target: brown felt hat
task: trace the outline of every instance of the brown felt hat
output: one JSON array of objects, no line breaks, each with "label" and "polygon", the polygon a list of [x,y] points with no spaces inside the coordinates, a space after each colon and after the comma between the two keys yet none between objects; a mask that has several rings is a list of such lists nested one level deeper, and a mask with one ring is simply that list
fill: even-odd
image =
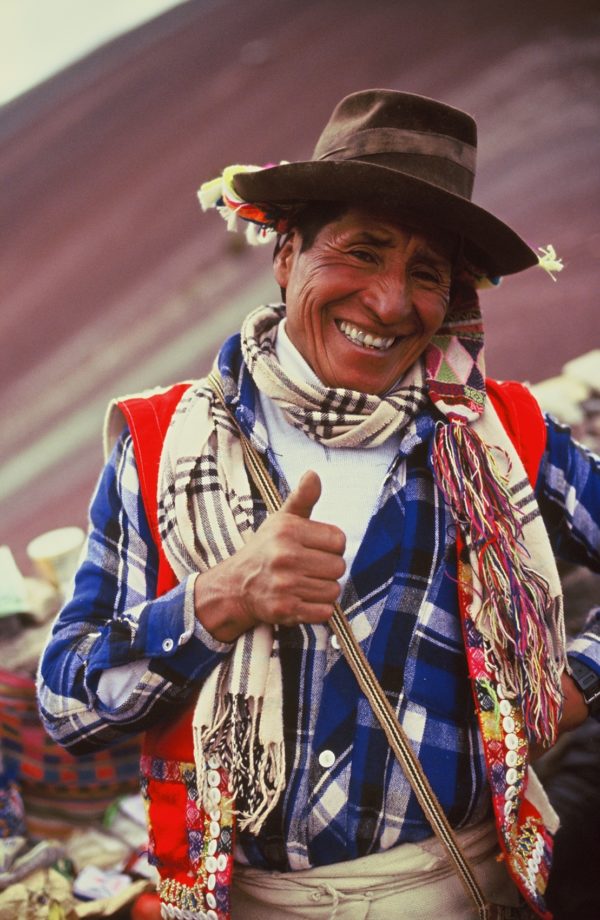
[{"label": "brown felt hat", "polygon": [[236,175],[233,181],[234,189],[245,201],[265,205],[287,205],[298,202],[331,201],[397,210],[402,219],[461,234],[466,257],[490,276],[513,274],[538,263],[537,255],[510,227],[471,201],[476,162],[477,131],[474,119],[462,111],[426,97],[392,90],[372,89],[348,95],[336,107],[317,143],[312,159]]}]

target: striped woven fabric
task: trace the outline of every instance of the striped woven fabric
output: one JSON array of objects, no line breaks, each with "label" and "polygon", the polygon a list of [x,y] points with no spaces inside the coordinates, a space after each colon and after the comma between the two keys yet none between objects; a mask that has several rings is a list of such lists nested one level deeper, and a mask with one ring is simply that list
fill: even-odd
[{"label": "striped woven fabric", "polygon": [[35,697],[35,685],[32,678],[0,669],[0,747],[6,769],[18,784],[25,806],[27,831],[35,840],[51,837],[62,839],[70,833],[74,826],[84,826],[100,818],[117,797],[137,791],[139,784],[140,743],[134,739],[109,749],[76,758],[48,737],[39,720]]}]

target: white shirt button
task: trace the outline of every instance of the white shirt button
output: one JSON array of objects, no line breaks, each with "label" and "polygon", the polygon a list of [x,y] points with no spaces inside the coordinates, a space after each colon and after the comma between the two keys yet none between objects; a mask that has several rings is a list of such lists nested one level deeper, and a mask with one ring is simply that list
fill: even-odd
[{"label": "white shirt button", "polygon": [[214,857],[217,849],[217,842],[215,839],[211,839],[208,843],[207,852],[209,857]]},{"label": "white shirt button", "polygon": [[162,647],[163,651],[167,653],[171,651],[174,647],[174,643],[172,638],[165,638],[162,643]]},{"label": "white shirt button", "polygon": [[217,859],[214,855],[212,856],[207,856],[205,862],[206,871],[209,873],[215,873],[217,870]]},{"label": "white shirt button", "polygon": [[334,753],[330,750],[325,750],[320,753],[318,760],[320,765],[324,768],[330,768],[334,764],[336,759]]},{"label": "white shirt button", "polygon": [[518,762],[518,756],[515,750],[508,750],[505,756],[505,762],[508,767],[515,767]]},{"label": "white shirt button", "polygon": [[210,786],[208,792],[208,798],[210,803],[214,805],[218,805],[221,800],[221,793],[219,789],[215,786]]},{"label": "white shirt button", "polygon": [[216,908],[217,904],[217,902],[215,897],[211,892],[207,892],[206,897],[206,902],[209,908]]},{"label": "white shirt button", "polygon": [[507,699],[501,699],[499,706],[499,710],[502,716],[509,716],[512,711],[512,707],[510,703]]},{"label": "white shirt button", "polygon": [[340,648],[340,644],[338,639],[336,635],[334,634],[333,634],[330,639],[330,643],[333,648],[337,650],[341,649]]},{"label": "white shirt button", "polygon": [[227,867],[228,862],[226,854],[220,853],[217,859],[217,870],[222,873]]},{"label": "white shirt button", "polygon": [[209,833],[212,838],[218,838],[220,834],[220,824],[214,821],[211,821],[209,828]]},{"label": "white shirt button", "polygon": [[502,721],[503,728],[505,732],[510,733],[515,731],[515,724],[514,719],[510,716],[505,716]]},{"label": "white shirt button", "polygon": [[216,883],[216,879],[214,874],[209,874],[207,878],[207,880],[206,884],[209,891],[213,891],[215,887]]},{"label": "white shirt button", "polygon": [[517,736],[513,732],[506,735],[504,741],[505,745],[508,750],[516,750],[519,744]]}]

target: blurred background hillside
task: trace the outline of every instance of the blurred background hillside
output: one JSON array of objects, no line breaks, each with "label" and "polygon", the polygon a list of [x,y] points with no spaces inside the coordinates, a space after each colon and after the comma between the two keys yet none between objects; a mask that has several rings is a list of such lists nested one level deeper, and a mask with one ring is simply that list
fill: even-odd
[{"label": "blurred background hillside", "polygon": [[205,372],[219,344],[253,305],[277,297],[267,250],[246,250],[214,214],[201,215],[195,196],[198,185],[232,162],[262,163],[306,158],[335,103],[346,93],[375,85],[428,94],[473,113],[481,134],[475,199],[510,223],[535,247],[553,243],[567,267],[555,284],[537,269],[504,281],[499,289],[482,296],[487,325],[488,370],[495,376],[539,381],[558,372],[565,362],[600,345],[596,298],[600,280],[600,229],[597,173],[600,151],[600,11],[596,2],[554,0],[494,3],[476,0],[186,0],[180,3],[139,0],[121,3],[117,22],[95,22],[98,0],[31,5],[32,20],[3,23],[4,67],[16,72],[36,41],[57,55],[32,79],[44,82],[11,90],[6,78],[0,115],[2,310],[0,314],[2,418],[0,429],[0,544],[8,543],[22,564],[27,540],[44,530],[66,524],[84,524],[89,497],[102,461],[100,428],[109,398]]}]

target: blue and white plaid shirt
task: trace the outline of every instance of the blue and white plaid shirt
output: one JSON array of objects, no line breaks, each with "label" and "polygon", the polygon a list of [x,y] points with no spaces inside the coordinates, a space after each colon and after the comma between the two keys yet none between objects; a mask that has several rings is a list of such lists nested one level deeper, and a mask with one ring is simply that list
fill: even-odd
[{"label": "blue and white plaid shirt", "polygon": [[[389,697],[453,826],[462,827],[486,815],[490,805],[481,741],[472,700],[461,631],[456,586],[456,548],[451,518],[433,481],[427,461],[434,423],[434,409],[421,414],[404,432],[352,568],[341,602],[381,684]],[[212,638],[193,616],[193,576],[161,598],[155,599],[157,555],[142,502],[130,435],[125,431],[103,471],[91,507],[91,523],[86,558],[76,578],[74,595],[59,615],[41,663],[39,686],[40,711],[47,729],[54,738],[77,753],[92,750],[146,728],[190,696],[231,647]],[[237,857],[256,866],[285,870],[333,863],[428,837],[432,832],[386,741],[326,625],[281,629],[281,656],[284,681],[284,718],[288,779],[285,794],[258,837],[239,833]],[[535,492],[557,556],[600,571],[600,460],[572,440],[568,430],[548,417],[546,448]],[[600,673],[600,608],[592,611],[585,632],[574,641],[571,650]],[[97,692],[102,673],[127,664],[114,701]],[[256,423],[256,395],[250,385],[240,387],[241,413],[249,429]]]}]

